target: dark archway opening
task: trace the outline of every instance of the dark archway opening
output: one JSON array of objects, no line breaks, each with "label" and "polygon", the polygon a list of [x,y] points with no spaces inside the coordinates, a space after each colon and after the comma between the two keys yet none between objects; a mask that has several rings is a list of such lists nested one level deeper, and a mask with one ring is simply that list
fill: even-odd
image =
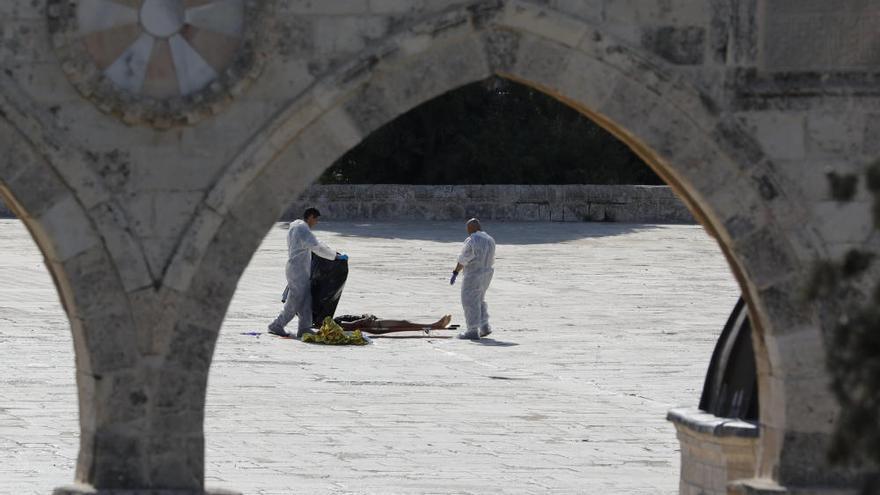
[{"label": "dark archway opening", "polygon": [[405,113],[372,133],[327,169],[318,182],[324,184],[602,184],[629,184],[662,185],[663,181],[625,144],[575,109],[536,89],[504,78],[494,77],[452,90]]}]

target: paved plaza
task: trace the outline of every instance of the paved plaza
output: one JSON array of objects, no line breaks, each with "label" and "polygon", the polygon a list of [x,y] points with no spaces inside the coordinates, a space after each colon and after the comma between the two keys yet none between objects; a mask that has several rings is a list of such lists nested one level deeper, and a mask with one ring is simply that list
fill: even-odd
[{"label": "paved plaza", "polygon": [[[487,297],[495,334],[479,343],[450,339],[451,331],[377,338],[371,346],[334,348],[246,333],[262,330],[281,308],[286,229],[272,229],[241,280],[218,343],[210,379],[206,425],[206,484],[251,494],[390,493],[528,493],[677,494],[679,454],[673,426],[663,419],[669,407],[696,404],[714,343],[739,291],[717,245],[699,226],[675,225],[509,223],[485,225],[498,241],[496,275]],[[0,494],[44,494],[72,480],[78,441],[72,346],[68,324],[38,250],[20,222],[0,220],[0,470]],[[464,323],[457,288],[447,284],[464,231],[463,223],[405,223],[363,224],[326,222],[318,226],[318,237],[349,256],[351,273],[338,311],[429,322],[451,312],[454,323]]]}]

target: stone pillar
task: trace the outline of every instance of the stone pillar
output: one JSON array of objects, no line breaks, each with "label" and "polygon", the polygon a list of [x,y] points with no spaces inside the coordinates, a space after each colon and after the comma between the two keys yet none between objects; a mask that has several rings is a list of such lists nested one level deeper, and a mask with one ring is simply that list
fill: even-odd
[{"label": "stone pillar", "polygon": [[[90,220],[54,173],[39,168],[44,163],[32,156],[31,166],[0,175],[0,193],[30,231],[43,252],[72,328],[79,395],[80,445],[75,479],[80,485],[59,489],[56,493],[146,493],[141,490],[170,489],[182,493],[204,494],[204,444],[203,421],[207,376],[213,346],[222,317],[216,310],[206,310],[205,298],[186,305],[176,293],[151,286],[138,290],[127,290],[119,265],[132,260],[115,258],[94,228],[101,220],[97,214]],[[177,314],[203,316],[204,326],[196,325],[195,319]],[[177,313],[178,306],[187,312]]]},{"label": "stone pillar", "polygon": [[[207,308],[203,301],[184,298],[165,289],[148,288],[130,294],[102,292],[103,299],[123,298],[130,312],[80,319],[81,302],[76,306],[70,319],[85,338],[77,344],[87,348],[77,350],[78,360],[77,384],[79,391],[81,438],[76,473],[77,485],[56,489],[55,494],[111,493],[118,495],[153,493],[157,490],[167,490],[176,494],[231,493],[223,491],[204,491],[204,410],[208,372],[219,326],[217,310]],[[73,292],[75,299],[89,292],[78,283]],[[223,302],[216,304],[225,310]]]},{"label": "stone pillar", "polygon": [[101,360],[102,368],[79,374],[80,406],[82,437],[76,480],[82,485],[59,488],[55,494],[111,493],[115,495],[153,494],[157,490],[168,490],[176,495],[214,493],[228,495],[229,491],[204,489],[204,437],[203,426],[207,379],[216,340],[228,305],[234,293],[237,281],[262,239],[264,222],[256,226],[230,218],[218,225],[213,237],[198,256],[187,258],[192,273],[168,278],[181,286],[181,291],[168,286],[147,287],[127,293],[128,319],[109,320],[104,328],[97,321],[87,328],[89,335],[101,331],[109,335],[128,325],[134,330],[127,341],[97,339],[87,355],[112,357],[128,348],[133,358],[124,362],[130,366],[107,368],[105,363],[116,363],[113,359]]},{"label": "stone pillar", "polygon": [[[75,480],[82,485],[60,489],[55,493],[142,493],[149,489],[175,490],[180,493],[204,493],[204,442],[203,423],[208,371],[219,324],[199,303],[184,304],[180,297],[166,290],[150,288],[128,293],[112,282],[118,280],[115,261],[103,255],[103,247],[97,247],[61,265],[59,282],[75,337],[81,437]],[[206,323],[201,326],[194,320],[205,314]],[[192,313],[179,313],[177,308],[185,308]]]}]

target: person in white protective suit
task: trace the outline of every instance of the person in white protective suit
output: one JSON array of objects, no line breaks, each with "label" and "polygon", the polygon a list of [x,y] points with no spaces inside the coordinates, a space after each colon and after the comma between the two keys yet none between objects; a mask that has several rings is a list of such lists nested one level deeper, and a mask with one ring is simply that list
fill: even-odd
[{"label": "person in white protective suit", "polygon": [[465,241],[449,284],[454,284],[460,271],[465,271],[461,287],[461,300],[465,315],[467,330],[459,333],[458,338],[463,339],[477,340],[492,333],[489,323],[489,316],[485,299],[485,294],[490,284],[494,274],[495,242],[493,238],[482,230],[479,220],[472,218],[467,222],[466,226],[469,236]]},{"label": "person in white protective suit", "polygon": [[340,259],[348,259],[345,254],[338,255],[336,251],[318,240],[311,230],[318,222],[321,213],[316,208],[308,208],[304,213],[303,218],[290,223],[287,239],[288,243],[288,259],[285,271],[289,292],[282,311],[274,321],[268,327],[269,333],[281,336],[289,336],[284,327],[292,320],[294,316],[298,316],[298,330],[295,337],[301,339],[303,335],[316,333],[311,328],[312,324],[311,269],[312,253],[329,260]]}]

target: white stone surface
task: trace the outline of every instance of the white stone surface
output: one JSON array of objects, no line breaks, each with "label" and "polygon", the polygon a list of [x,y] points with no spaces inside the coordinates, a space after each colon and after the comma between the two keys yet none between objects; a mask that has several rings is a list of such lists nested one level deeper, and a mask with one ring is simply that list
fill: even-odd
[{"label": "white stone surface", "polygon": [[145,0],[141,7],[140,14],[140,21],[144,28],[151,34],[157,37],[168,37],[178,32],[183,26],[185,22],[185,12],[183,0]]},{"label": "white stone surface", "polygon": [[[497,274],[487,298],[496,333],[483,344],[447,339],[449,331],[427,338],[384,338],[365,348],[331,348],[242,333],[262,330],[280,308],[286,231],[273,228],[245,272],[221,333],[210,381],[206,424],[207,484],[260,494],[319,493],[562,493],[677,494],[679,454],[673,426],[664,420],[668,407],[696,404],[714,342],[739,292],[715,243],[699,227],[610,224],[507,224],[486,225],[498,242]],[[72,347],[66,319],[40,255],[20,223],[0,220],[0,381],[0,493],[42,494],[71,481],[77,446],[77,426]],[[351,272],[339,310],[343,312],[372,312],[387,318],[431,319],[449,311],[457,324],[463,321],[456,288],[447,284],[464,225],[450,223],[360,225],[330,222],[318,226],[319,238],[351,256]]]},{"label": "white stone surface", "polygon": [[217,73],[204,59],[181,35],[178,34],[171,37],[169,41],[180,88],[182,94],[186,95],[192,93],[201,89],[210,82],[217,77]]},{"label": "white stone surface", "polygon": [[142,89],[150,57],[155,41],[153,37],[147,34],[142,34],[116,61],[105,70],[105,75],[115,83],[120,88],[133,93],[139,93]]}]

